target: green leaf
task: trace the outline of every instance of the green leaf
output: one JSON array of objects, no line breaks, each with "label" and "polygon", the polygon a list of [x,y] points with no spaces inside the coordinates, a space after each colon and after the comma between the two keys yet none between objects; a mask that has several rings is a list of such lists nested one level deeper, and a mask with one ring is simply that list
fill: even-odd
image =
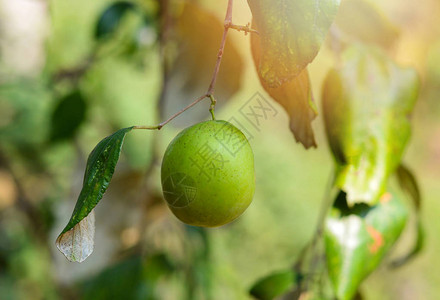
[{"label": "green leaf", "polygon": [[350,206],[363,202],[374,205],[384,191],[389,176],[394,173],[400,162],[405,147],[409,139],[411,130],[410,126],[409,115],[413,109],[418,93],[419,82],[416,72],[412,69],[397,66],[380,52],[374,48],[353,47],[344,52],[342,68],[330,70],[325,81],[323,91],[323,108],[327,137],[337,165],[336,170],[336,186],[347,193],[347,200]]},{"label": "green leaf", "polygon": [[99,142],[97,146],[92,151],[88,158],[82,189],[75,207],[71,218],[69,222],[62,232],[64,233],[70,230],[79,222],[90,213],[92,209],[96,206],[103,196],[111,180],[120,155],[124,139],[127,133],[131,131],[134,127],[130,127],[121,129]]},{"label": "green leaf", "polygon": [[261,60],[257,66],[258,71],[262,79],[270,87],[275,88],[297,76],[316,56],[324,40],[328,30],[336,15],[340,0],[325,0],[319,1],[299,0],[295,1],[277,0],[248,0],[249,5],[261,39]]},{"label": "green leaf", "polygon": [[413,258],[423,249],[425,241],[425,232],[421,218],[420,213],[422,197],[421,196],[420,189],[415,176],[406,166],[400,165],[397,171],[397,175],[398,181],[402,190],[408,194],[412,200],[414,204],[416,215],[416,224],[417,228],[415,241],[413,246],[407,254],[395,260],[391,263],[391,267],[396,268],[401,266],[405,264]]},{"label": "green leaf", "polygon": [[[316,146],[313,130],[311,123],[317,116],[317,111],[313,99],[309,75],[307,69],[304,69],[298,76],[278,87],[272,88],[268,86],[259,73],[258,73],[261,84],[268,94],[277,102],[283,106],[290,118],[290,128],[294,135],[297,142],[302,143],[306,149]],[[253,34],[251,37],[251,49],[255,65],[259,65],[261,57],[260,40],[259,36]],[[256,25],[253,23],[253,28],[257,30]]]},{"label": "green leaf", "polygon": [[293,289],[296,283],[298,275],[291,270],[287,270],[281,272],[275,273],[261,279],[254,284],[250,290],[250,294],[254,297],[261,300],[268,300],[273,299],[288,292]]},{"label": "green leaf", "polygon": [[77,90],[60,99],[57,105],[52,114],[51,119],[51,130],[50,139],[52,142],[61,140],[70,139],[75,135],[78,129],[85,119],[87,107],[86,102],[80,92]]},{"label": "green leaf", "polygon": [[350,0],[342,2],[342,3],[335,21],[335,23],[341,31],[345,38],[366,43],[378,45],[385,49],[391,48],[394,44],[398,37],[398,29],[375,5],[368,0]]},{"label": "green leaf", "polygon": [[357,204],[353,207],[349,208],[346,201],[346,194],[342,191],[338,196],[327,220],[324,234],[328,271],[338,300],[352,299],[362,281],[378,266],[382,259],[400,235],[408,217],[408,213],[397,193],[391,191],[383,194],[380,199],[379,203],[374,206],[369,206],[365,204]]},{"label": "green leaf", "polygon": [[[133,127],[128,127],[120,130],[102,140],[94,149],[89,156],[84,178],[83,186],[72,215],[68,223],[57,239],[57,246],[62,253],[71,261],[83,261],[93,250],[94,217],[88,218],[89,215],[101,199],[107,188],[111,180],[120,155],[124,139],[127,133],[133,129]],[[82,243],[83,239],[88,242]],[[82,235],[80,238],[78,234]]]},{"label": "green leaf", "polygon": [[122,1],[111,4],[108,8],[104,10],[98,21],[95,32],[95,38],[100,39],[108,36],[114,33],[118,27],[122,19],[127,12],[135,9],[135,5],[133,3],[125,1]]}]

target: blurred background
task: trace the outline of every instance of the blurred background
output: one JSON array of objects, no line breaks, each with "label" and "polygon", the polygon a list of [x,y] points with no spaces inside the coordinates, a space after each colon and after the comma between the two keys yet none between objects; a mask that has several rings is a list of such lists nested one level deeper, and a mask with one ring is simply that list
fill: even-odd
[{"label": "blurred background", "polygon": [[[222,24],[227,1],[200,0],[174,3],[168,6],[153,0],[118,2],[107,0],[0,0],[0,299],[249,299],[248,289],[257,279],[269,273],[290,267],[313,234],[333,161],[327,145],[321,115],[313,122],[318,148],[307,151],[295,142],[288,126],[288,116],[280,106],[269,98],[258,82],[249,47],[249,37],[235,31],[230,32],[217,88],[217,118],[238,121],[252,136],[251,143],[255,155],[257,187],[253,202],[244,215],[231,224],[216,229],[202,229],[183,225],[170,212],[163,202],[160,189],[160,165],[162,154],[170,141],[183,127],[209,118],[207,100],[159,131],[135,131],[127,137],[122,156],[108,191],[96,209],[96,236],[94,253],[82,264],[68,262],[55,246],[55,240],[69,219],[81,188],[87,155],[101,139],[123,126],[156,124],[204,93],[209,83],[222,33]],[[389,53],[401,64],[416,68],[422,80],[420,96],[412,118],[413,134],[404,160],[417,175],[423,194],[422,218],[427,231],[426,246],[419,256],[397,271],[382,266],[363,283],[361,290],[366,299],[438,299],[440,292],[440,217],[440,2],[436,0],[374,0],[373,4],[388,20],[398,38]],[[321,86],[327,71],[336,63],[327,43],[309,68],[319,113]],[[247,123],[240,112],[256,95],[270,101],[275,111],[256,128]],[[252,20],[246,1],[236,1],[233,14],[235,24],[246,24]],[[395,253],[404,252],[406,243],[396,245]],[[163,19],[164,10],[170,18]]]}]

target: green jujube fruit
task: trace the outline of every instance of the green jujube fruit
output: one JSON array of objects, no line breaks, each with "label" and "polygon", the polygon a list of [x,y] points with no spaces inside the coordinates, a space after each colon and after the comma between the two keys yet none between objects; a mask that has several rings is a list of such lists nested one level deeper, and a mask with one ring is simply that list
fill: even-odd
[{"label": "green jujube fruit", "polygon": [[255,189],[255,182],[254,159],[251,147],[244,134],[237,128],[229,122],[217,120],[213,120],[199,123],[185,129],[174,138],[167,148],[162,162],[161,173],[162,190],[167,204],[176,217],[186,224],[197,226],[210,227],[220,226],[229,223],[241,215],[251,203]]}]

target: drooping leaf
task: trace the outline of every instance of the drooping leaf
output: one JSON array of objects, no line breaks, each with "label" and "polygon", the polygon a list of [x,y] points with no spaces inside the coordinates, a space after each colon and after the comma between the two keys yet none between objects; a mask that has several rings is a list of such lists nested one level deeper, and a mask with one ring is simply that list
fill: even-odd
[{"label": "drooping leaf", "polygon": [[398,29],[375,5],[368,0],[349,0],[342,2],[336,18],[335,19],[335,23],[337,26],[346,37],[350,39],[380,46],[385,49],[387,49],[393,46],[398,36]]},{"label": "drooping leaf", "polygon": [[277,0],[248,0],[249,5],[260,36],[261,52],[261,59],[257,67],[259,74],[269,87],[278,87],[283,83],[290,80],[299,74],[316,56],[324,40],[328,30],[336,15],[340,0],[325,0],[319,1],[299,0],[295,1]]},{"label": "drooping leaf", "polygon": [[72,138],[76,133],[83,121],[85,120],[87,107],[86,103],[82,95],[79,91],[75,91],[60,99],[55,109],[52,114],[51,119],[51,128],[50,141],[56,141],[63,140]]},{"label": "drooping leaf", "polygon": [[130,11],[135,9],[135,5],[133,3],[126,1],[120,1],[110,5],[108,8],[106,8],[100,17],[96,26],[95,35],[96,38],[99,39],[107,37],[115,32],[125,14]]},{"label": "drooping leaf", "polygon": [[[215,15],[193,2],[186,2],[181,13],[177,18],[175,31],[174,48],[169,45],[168,49],[172,48],[176,50],[166,86],[166,90],[162,105],[164,116],[172,115],[177,110],[184,107],[202,95],[206,93],[212,77],[224,28],[223,22]],[[229,100],[241,87],[244,64],[243,60],[234,41],[228,36],[226,43],[220,69],[218,74],[215,92],[217,100],[218,109]],[[201,105],[188,111],[176,120],[174,124],[183,125],[191,124],[196,120],[202,120],[207,117],[207,106]]]},{"label": "drooping leaf", "polygon": [[249,292],[254,298],[261,300],[270,300],[282,295],[290,291],[295,287],[298,275],[291,270],[285,270],[287,271],[278,272],[270,275],[261,279],[255,283],[252,287]]},{"label": "drooping leaf", "polygon": [[[93,244],[94,220],[93,216],[88,217],[94,208],[102,198],[111,180],[120,155],[124,139],[126,135],[134,127],[128,127],[120,130],[102,140],[94,149],[89,156],[85,173],[82,189],[69,222],[59,236],[56,243],[58,248],[69,260],[81,262],[90,255],[93,249]],[[78,232],[82,233],[79,238],[76,234]],[[77,253],[83,253],[78,258]],[[90,238],[92,242],[90,245]]]},{"label": "drooping leaf", "polygon": [[384,256],[400,235],[406,223],[408,213],[398,194],[390,190],[382,195],[379,202],[374,206],[369,206],[365,204],[357,204],[353,207],[349,208],[346,201],[346,194],[342,191],[338,196],[327,220],[324,234],[328,271],[338,300],[352,299],[361,283],[379,264]]},{"label": "drooping leaf", "polygon": [[[313,99],[308,71],[305,69],[296,77],[276,88],[272,88],[264,81],[259,73],[258,73],[261,84],[268,94],[276,101],[284,107],[290,118],[290,128],[294,135],[297,142],[302,143],[306,149],[316,146],[313,130],[310,123],[315,119],[317,112]],[[258,66],[260,61],[261,55],[259,37],[258,35],[252,33],[251,40],[251,48],[254,61],[256,66]],[[257,29],[254,23],[252,28]]]},{"label": "drooping leaf", "polygon": [[345,51],[343,57],[343,65],[341,69],[333,69],[328,74],[323,87],[323,108],[327,137],[337,165],[336,172],[336,186],[340,188],[347,193],[347,200],[350,206],[363,202],[374,205],[385,190],[386,183],[389,177],[396,169],[400,163],[402,154],[410,136],[410,127],[409,116],[414,106],[418,92],[418,77],[414,70],[397,66],[376,49],[372,48],[353,47]]},{"label": "drooping leaf", "polygon": [[391,263],[391,267],[396,268],[402,266],[416,256],[423,248],[425,241],[425,232],[421,218],[420,213],[422,197],[421,196],[420,189],[415,176],[406,166],[400,165],[396,172],[399,184],[403,191],[407,193],[413,202],[415,208],[416,218],[416,237],[414,242],[414,246],[411,248],[407,254],[395,260]]}]

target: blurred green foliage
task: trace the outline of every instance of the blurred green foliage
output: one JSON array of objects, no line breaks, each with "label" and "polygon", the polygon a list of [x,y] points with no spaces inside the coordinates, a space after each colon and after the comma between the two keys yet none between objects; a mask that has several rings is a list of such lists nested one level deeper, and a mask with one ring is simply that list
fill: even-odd
[{"label": "blurred green foliage", "polygon": [[256,298],[264,300],[269,299],[273,299],[282,295],[293,289],[294,286],[297,279],[298,274],[296,274],[291,270],[286,271],[274,273],[258,281],[250,290],[250,294]]},{"label": "blurred green foliage", "polygon": [[[13,66],[14,59],[2,52],[0,62],[0,299],[110,299],[114,297],[133,299],[249,299],[248,290],[258,279],[278,270],[284,270],[293,263],[314,232],[320,204],[332,163],[325,141],[322,119],[314,125],[319,149],[307,152],[294,141],[288,128],[288,118],[277,105],[280,113],[262,126],[251,142],[255,152],[257,188],[254,202],[244,216],[229,226],[207,230],[183,226],[167,211],[159,192],[158,167],[164,148],[179,129],[170,125],[159,132],[136,132],[127,138],[123,156],[102,206],[97,208],[97,240],[94,254],[81,266],[68,263],[53,243],[69,217],[80,189],[87,155],[102,138],[120,128],[141,124],[156,124],[159,118],[158,100],[161,94],[162,70],[156,23],[149,23],[137,14],[124,14],[112,38],[96,39],[96,27],[101,14],[114,2],[106,0],[90,1],[83,0],[73,1],[51,0],[46,8],[44,1],[34,1],[42,13],[23,23],[40,22],[46,23],[49,31],[20,36],[18,23],[9,22],[9,30],[30,44],[20,45],[8,41],[1,44],[28,48],[30,55],[18,60],[32,62],[35,38],[44,41],[44,66],[28,74]],[[418,176],[426,203],[421,214],[426,226],[427,246],[419,257],[395,272],[382,268],[368,279],[361,288],[365,299],[401,299],[408,294],[413,298],[436,299],[440,292],[439,223],[440,135],[440,94],[438,21],[426,17],[439,10],[436,1],[424,0],[407,6],[393,16],[401,30],[402,40],[395,50],[400,60],[416,64],[423,80],[422,96],[412,118],[415,131],[405,158]],[[230,38],[237,43],[237,53],[248,53],[243,59],[243,83],[224,108],[217,113],[219,119],[239,115],[239,110],[256,91],[263,93],[251,62],[248,40],[235,33]],[[73,125],[68,133],[54,133],[54,124],[77,122],[78,116],[69,122],[70,113],[65,118],[53,117],[62,98],[78,90],[87,109],[80,124]],[[319,95],[322,76],[333,62],[328,51],[324,49],[312,65],[310,72],[315,95]],[[24,1],[2,0],[0,17],[13,14],[7,7],[12,4],[27,10]],[[158,15],[156,1],[135,1],[154,18]],[[224,9],[213,10],[221,5],[205,0],[198,3],[222,19]],[[249,11],[238,4],[236,18],[244,23],[250,20]],[[376,2],[391,14],[401,1]],[[396,253],[405,253],[411,241],[404,238],[396,247]],[[176,96],[171,103],[176,111],[182,107],[183,100]],[[407,12],[415,21],[401,21]],[[66,137],[52,144],[53,135]],[[2,29],[0,41],[4,41],[6,34]]]},{"label": "blurred green foliage", "polygon": [[52,112],[50,128],[50,141],[56,141],[66,139],[72,139],[79,128],[79,127],[84,120],[86,116],[87,105],[85,100],[79,91],[73,91],[73,92],[65,96],[59,100],[56,106],[54,111]]}]

